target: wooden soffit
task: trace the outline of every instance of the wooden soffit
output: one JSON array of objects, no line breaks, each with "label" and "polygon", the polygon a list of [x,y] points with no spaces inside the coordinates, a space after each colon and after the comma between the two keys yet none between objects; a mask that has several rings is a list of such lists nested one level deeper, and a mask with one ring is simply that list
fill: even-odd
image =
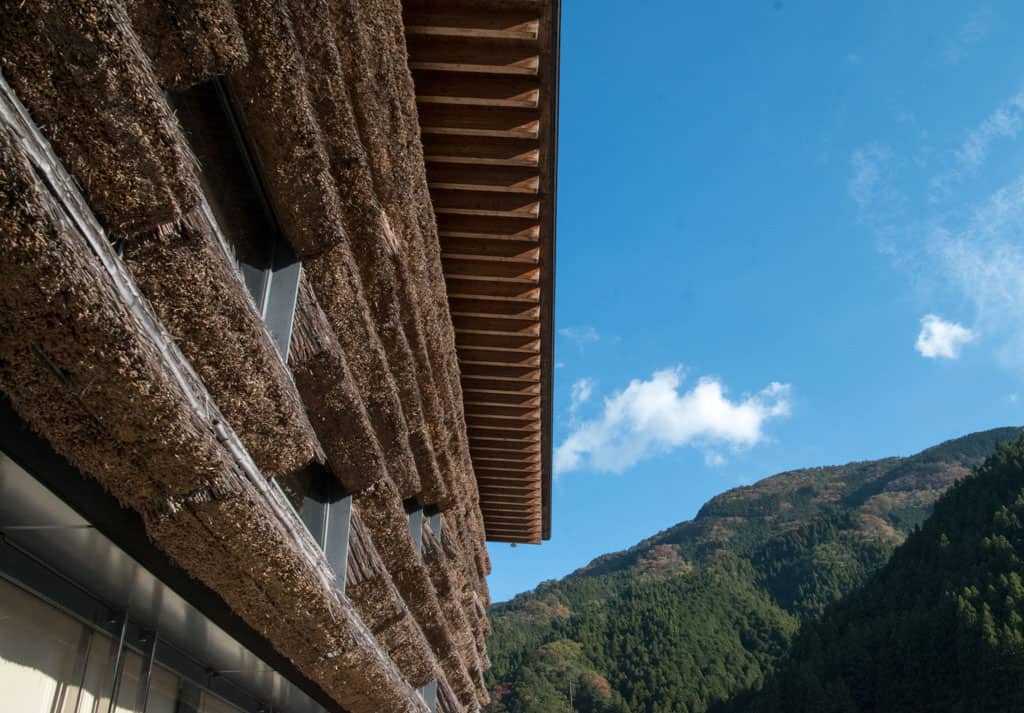
[{"label": "wooden soffit", "polygon": [[550,537],[551,503],[551,404],[554,296],[559,12],[559,0],[404,0],[404,17],[410,66],[415,83],[428,180],[436,217],[460,366],[469,438],[487,536],[490,541],[537,543]]}]

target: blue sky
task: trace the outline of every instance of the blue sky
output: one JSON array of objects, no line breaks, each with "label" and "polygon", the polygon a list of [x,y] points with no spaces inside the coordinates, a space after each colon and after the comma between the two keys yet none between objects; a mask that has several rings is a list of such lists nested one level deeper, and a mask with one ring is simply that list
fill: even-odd
[{"label": "blue sky", "polygon": [[967,432],[1024,422],[1024,55],[1020,42],[1024,2],[725,2],[563,0],[558,252],[553,539],[540,547],[491,544],[491,595],[499,602],[690,517],[713,494],[786,469],[906,454]]}]

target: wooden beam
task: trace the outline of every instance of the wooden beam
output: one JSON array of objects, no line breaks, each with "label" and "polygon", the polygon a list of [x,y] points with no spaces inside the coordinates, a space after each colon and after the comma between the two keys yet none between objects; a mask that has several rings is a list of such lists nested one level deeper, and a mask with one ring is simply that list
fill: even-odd
[{"label": "wooden beam", "polygon": [[489,76],[426,71],[416,73],[414,78],[417,91],[417,102],[420,106],[434,104],[457,106],[476,106],[521,109],[538,109],[541,96],[540,88],[535,80],[513,77],[506,77],[499,81]]},{"label": "wooden beam", "polygon": [[427,171],[428,184],[431,188],[464,191],[503,192],[537,195],[541,181],[534,167],[482,165],[452,165],[445,163],[428,164]]},{"label": "wooden beam", "polygon": [[444,189],[436,189],[430,192],[436,213],[466,216],[477,216],[497,218],[528,218],[537,219],[540,214],[540,202],[536,196],[524,194],[470,191],[455,191]]},{"label": "wooden beam", "polygon": [[493,139],[519,139],[536,140],[540,126],[540,115],[538,110],[510,107],[430,105],[422,105],[419,111],[422,133],[436,135],[481,137],[491,139],[490,145],[494,145]]},{"label": "wooden beam", "polygon": [[520,43],[473,37],[447,37],[439,39],[429,35],[409,35],[407,41],[410,68],[415,72],[424,71],[470,73],[491,75],[536,77],[540,66],[540,58],[536,44],[530,41]]},{"label": "wooden beam", "polygon": [[438,37],[460,37],[533,42],[537,40],[540,27],[540,19],[536,12],[480,12],[437,9],[429,11],[415,10],[407,11],[404,15],[406,35]]},{"label": "wooden beam", "polygon": [[539,344],[537,338],[527,335],[495,334],[488,332],[465,329],[457,332],[456,340],[459,347],[500,348],[535,353],[539,350]]},{"label": "wooden beam", "polygon": [[438,216],[438,235],[443,239],[457,237],[489,239],[509,239],[536,242],[540,237],[540,227],[536,219],[531,217],[498,217],[451,214],[442,214]]}]

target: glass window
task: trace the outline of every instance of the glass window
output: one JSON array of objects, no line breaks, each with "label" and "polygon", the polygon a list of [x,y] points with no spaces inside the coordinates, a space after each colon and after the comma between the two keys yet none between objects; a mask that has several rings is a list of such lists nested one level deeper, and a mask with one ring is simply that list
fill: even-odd
[{"label": "glass window", "polygon": [[[22,713],[108,713],[117,658],[117,641],[102,631],[85,625],[27,591],[0,578],[0,710]],[[185,710],[201,713],[240,713],[237,708],[159,665],[154,665],[144,713],[180,713]],[[145,660],[139,653],[126,648],[116,703],[113,709],[117,713],[142,713]]]},{"label": "glass window", "polygon": [[177,676],[161,666],[154,666],[145,713],[177,713],[177,705],[179,697],[180,680]]},{"label": "glass window", "polygon": [[198,713],[241,713],[239,709],[227,703],[213,695],[204,691],[202,695]]},{"label": "glass window", "polygon": [[82,624],[35,597],[4,580],[0,580],[0,688],[4,693],[6,709],[27,713],[50,713],[69,709],[67,704],[74,705],[81,678],[82,648],[88,644],[89,632]]}]

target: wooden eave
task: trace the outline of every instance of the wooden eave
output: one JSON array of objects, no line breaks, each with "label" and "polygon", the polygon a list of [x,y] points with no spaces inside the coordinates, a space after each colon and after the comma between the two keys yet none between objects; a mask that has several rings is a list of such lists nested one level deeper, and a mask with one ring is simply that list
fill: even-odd
[{"label": "wooden eave", "polygon": [[461,371],[466,419],[487,537],[489,541],[535,543],[550,537],[551,490],[553,338],[557,156],[559,0],[404,0],[404,18],[410,68],[414,77],[428,182],[437,221],[444,270]]}]

